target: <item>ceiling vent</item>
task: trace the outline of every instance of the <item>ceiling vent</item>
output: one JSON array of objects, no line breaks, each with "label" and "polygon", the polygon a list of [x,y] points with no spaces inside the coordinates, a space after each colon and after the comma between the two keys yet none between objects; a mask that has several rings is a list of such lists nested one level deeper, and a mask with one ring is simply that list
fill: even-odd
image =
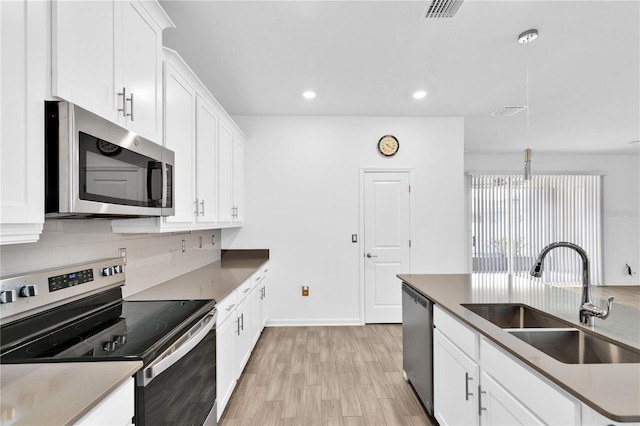
[{"label": "ceiling vent", "polygon": [[491,116],[513,116],[515,115],[526,108],[526,106],[503,106],[497,110],[492,113],[491,112]]},{"label": "ceiling vent", "polygon": [[450,18],[454,17],[464,0],[431,0],[425,10],[423,14],[423,19],[429,20],[434,19],[446,18]]}]

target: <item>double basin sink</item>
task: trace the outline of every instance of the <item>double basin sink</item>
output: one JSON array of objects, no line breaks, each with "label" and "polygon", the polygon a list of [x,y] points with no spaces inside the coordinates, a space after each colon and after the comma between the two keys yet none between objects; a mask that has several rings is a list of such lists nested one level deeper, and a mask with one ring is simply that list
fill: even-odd
[{"label": "double basin sink", "polygon": [[522,304],[463,304],[464,307],[530,345],[561,362],[569,364],[600,364],[623,363],[640,363],[640,350],[632,347],[615,342],[595,334],[574,328],[573,325],[547,313]]}]

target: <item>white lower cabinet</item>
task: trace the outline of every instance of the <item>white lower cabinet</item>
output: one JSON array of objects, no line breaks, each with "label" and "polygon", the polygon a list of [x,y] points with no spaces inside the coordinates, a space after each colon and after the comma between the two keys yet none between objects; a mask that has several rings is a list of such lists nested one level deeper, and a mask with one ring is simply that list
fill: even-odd
[{"label": "white lower cabinet", "polygon": [[246,365],[263,328],[263,321],[266,322],[263,312],[263,298],[257,297],[263,294],[262,285],[265,267],[251,276],[217,304],[218,313],[216,329],[216,358],[217,416],[219,420]]},{"label": "white lower cabinet", "polygon": [[547,424],[578,425],[581,421],[579,402],[500,349],[484,338],[449,315],[437,306],[434,306],[434,416],[441,425],[528,425]]},{"label": "white lower cabinet", "polygon": [[134,416],[134,382],[133,378],[129,378],[126,382],[121,385],[102,400],[74,425],[102,425],[127,426],[132,424],[132,420]]},{"label": "white lower cabinet", "polygon": [[436,328],[434,332],[434,416],[441,425],[478,425],[478,409],[477,394],[479,374],[479,366]]},{"label": "white lower cabinet", "polygon": [[234,361],[234,344],[237,330],[235,316],[229,317],[221,322],[220,319],[221,312],[219,309],[216,333],[216,381],[217,415],[218,421],[228,402],[235,387],[237,377],[235,376]]}]

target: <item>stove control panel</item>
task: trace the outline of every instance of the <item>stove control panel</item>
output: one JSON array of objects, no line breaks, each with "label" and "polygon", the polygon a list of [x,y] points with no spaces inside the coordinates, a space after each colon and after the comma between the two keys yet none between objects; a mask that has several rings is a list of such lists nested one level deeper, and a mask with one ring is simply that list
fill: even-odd
[{"label": "stove control panel", "polygon": [[93,281],[94,280],[93,273],[93,269],[86,269],[80,271],[54,276],[48,278],[49,291],[55,291]]},{"label": "stove control panel", "polygon": [[125,261],[124,257],[118,257],[38,271],[30,273],[0,278],[0,326],[51,308],[62,303],[78,299],[97,292],[118,286],[123,286],[125,282]]}]

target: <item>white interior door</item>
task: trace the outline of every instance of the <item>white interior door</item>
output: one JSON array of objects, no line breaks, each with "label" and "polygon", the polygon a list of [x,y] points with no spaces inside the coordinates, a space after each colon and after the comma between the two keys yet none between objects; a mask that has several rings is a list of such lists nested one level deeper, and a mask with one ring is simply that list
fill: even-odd
[{"label": "white interior door", "polygon": [[401,299],[401,282],[395,275],[410,272],[410,173],[406,172],[365,172],[364,178],[364,271],[365,323],[398,323],[402,322]]}]

